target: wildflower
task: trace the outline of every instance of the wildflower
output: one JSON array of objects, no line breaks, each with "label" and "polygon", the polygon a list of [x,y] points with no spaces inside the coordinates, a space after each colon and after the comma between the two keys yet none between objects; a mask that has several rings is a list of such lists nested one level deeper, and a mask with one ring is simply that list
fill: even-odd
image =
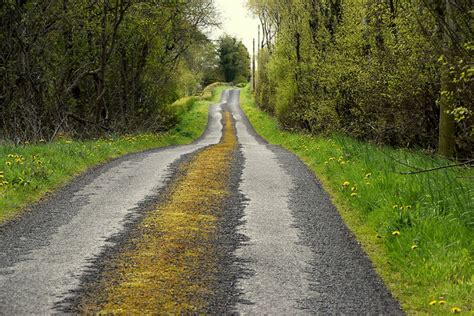
[{"label": "wildflower", "polygon": [[439,300],[438,304],[441,305],[445,305],[446,303],[446,301],[444,300]]},{"label": "wildflower", "polygon": [[0,171],[0,180],[4,178],[4,172],[2,171]]},{"label": "wildflower", "polygon": [[419,247],[415,244],[413,244],[411,247],[412,250],[415,250]]},{"label": "wildflower", "polygon": [[340,164],[343,165],[347,162],[344,161],[340,161]]},{"label": "wildflower", "polygon": [[371,173],[367,173],[364,178],[367,179],[372,175]]},{"label": "wildflower", "polygon": [[451,310],[452,312],[456,314],[461,312],[462,311],[461,308],[457,307],[453,307]]},{"label": "wildflower", "polygon": [[356,192],[352,192],[354,193],[351,193],[351,197],[356,197],[358,194]]},{"label": "wildflower", "polygon": [[13,164],[9,161],[5,162],[6,166],[10,166]]},{"label": "wildflower", "polygon": [[351,184],[350,183],[349,181],[346,181],[341,185],[346,188],[347,187]]},{"label": "wildflower", "polygon": [[407,209],[411,209],[413,207],[411,205],[407,205],[406,208]]},{"label": "wildflower", "polygon": [[329,161],[335,160],[337,158],[333,157],[331,157],[330,156]]},{"label": "wildflower", "polygon": [[357,191],[357,186],[356,188],[355,186],[351,188],[352,193],[353,192]]},{"label": "wildflower", "polygon": [[394,209],[398,208],[398,205],[393,205],[392,208]]},{"label": "wildflower", "polygon": [[433,300],[429,302],[429,305],[432,306],[436,304],[437,302],[437,300]]},{"label": "wildflower", "polygon": [[7,158],[8,157],[9,158],[13,158],[17,156],[13,154],[8,154]]},{"label": "wildflower", "polygon": [[395,236],[399,236],[400,235],[400,231],[398,230],[396,230],[392,232],[392,235]]}]

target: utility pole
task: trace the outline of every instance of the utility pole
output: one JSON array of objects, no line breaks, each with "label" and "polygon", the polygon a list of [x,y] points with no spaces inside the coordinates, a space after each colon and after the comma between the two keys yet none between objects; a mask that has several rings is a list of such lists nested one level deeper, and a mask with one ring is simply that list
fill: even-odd
[{"label": "utility pole", "polygon": [[258,35],[257,50],[257,57],[259,54],[259,52],[261,48],[260,35],[260,23],[258,26]]},{"label": "utility pole", "polygon": [[254,92],[255,90],[255,38],[253,38],[253,47],[252,64],[252,86]]}]

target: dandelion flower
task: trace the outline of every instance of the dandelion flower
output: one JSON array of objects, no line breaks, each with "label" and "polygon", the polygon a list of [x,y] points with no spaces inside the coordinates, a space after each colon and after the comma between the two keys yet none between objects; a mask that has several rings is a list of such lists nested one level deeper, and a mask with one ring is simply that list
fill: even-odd
[{"label": "dandelion flower", "polygon": [[400,231],[398,230],[396,230],[392,232],[392,235],[395,236],[399,236],[400,235]]},{"label": "dandelion flower", "polygon": [[444,300],[439,300],[438,304],[441,305],[445,305],[446,303],[446,301]]},{"label": "dandelion flower", "polygon": [[365,176],[365,179],[368,179],[372,174],[371,173],[367,173]]},{"label": "dandelion flower", "polygon": [[412,250],[415,250],[419,247],[415,244],[413,244],[411,247]]},{"label": "dandelion flower", "polygon": [[351,188],[352,193],[353,192],[357,191],[357,186],[356,188],[355,186]]},{"label": "dandelion flower", "polygon": [[346,182],[343,182],[342,186],[344,187],[348,187],[350,184],[350,182],[348,181],[344,181]]},{"label": "dandelion flower", "polygon": [[436,304],[437,302],[437,300],[433,300],[429,302],[429,305],[432,306]]},{"label": "dandelion flower", "polygon": [[456,314],[461,312],[462,311],[461,308],[457,307],[453,307],[451,310],[452,312]]},{"label": "dandelion flower", "polygon": [[13,164],[9,161],[5,162],[6,166],[10,166]]},{"label": "dandelion flower", "polygon": [[352,192],[354,193],[351,193],[351,197],[356,197],[358,194],[356,192]]}]

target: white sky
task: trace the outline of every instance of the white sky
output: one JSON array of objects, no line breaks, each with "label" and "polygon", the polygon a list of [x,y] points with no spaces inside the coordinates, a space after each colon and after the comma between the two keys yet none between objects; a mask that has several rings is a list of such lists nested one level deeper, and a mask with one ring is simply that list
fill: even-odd
[{"label": "white sky", "polygon": [[222,34],[226,33],[243,41],[248,50],[250,55],[252,54],[252,40],[254,37],[257,42],[258,26],[258,19],[252,16],[251,12],[248,11],[246,7],[246,0],[214,0],[216,7],[220,13],[220,18],[222,25],[221,29],[216,29],[211,32],[211,38],[216,39]]}]

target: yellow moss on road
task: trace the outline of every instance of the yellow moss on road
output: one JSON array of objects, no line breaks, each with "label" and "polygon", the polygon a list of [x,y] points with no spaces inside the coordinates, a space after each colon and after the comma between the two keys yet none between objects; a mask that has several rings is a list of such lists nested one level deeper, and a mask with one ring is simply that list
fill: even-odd
[{"label": "yellow moss on road", "polygon": [[224,112],[224,137],[219,144],[211,146],[200,152],[182,168],[182,174],[175,183],[166,201],[157,207],[156,211],[149,213],[140,225],[136,235],[125,253],[120,254],[112,264],[114,268],[104,280],[105,302],[93,304],[86,303],[85,312],[100,311],[106,313],[186,313],[204,311],[216,277],[217,262],[213,240],[222,201],[226,197],[233,154],[237,147],[237,142],[230,113]]}]

